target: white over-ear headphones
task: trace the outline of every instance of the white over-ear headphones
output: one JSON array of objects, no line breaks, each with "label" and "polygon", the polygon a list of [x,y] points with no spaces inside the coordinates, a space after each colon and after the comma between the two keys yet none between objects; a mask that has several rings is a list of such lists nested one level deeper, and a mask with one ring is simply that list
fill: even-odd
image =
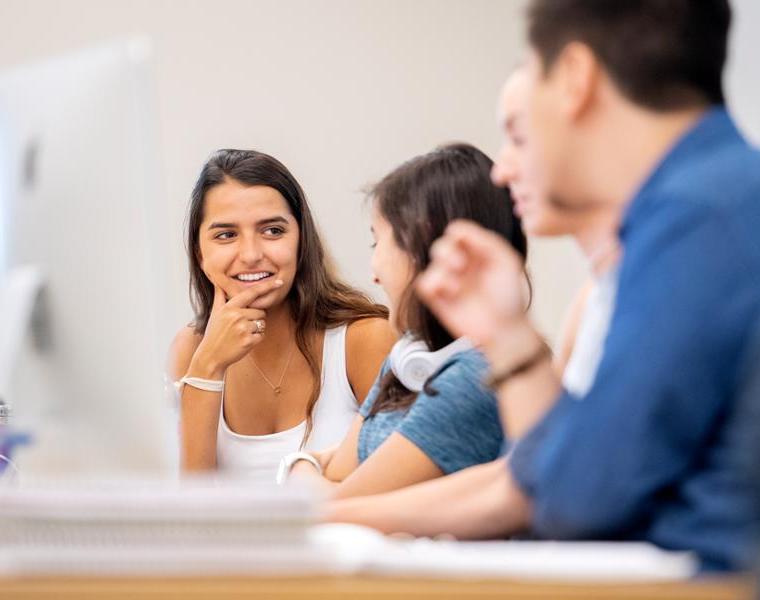
[{"label": "white over-ear headphones", "polygon": [[438,351],[431,352],[424,341],[414,339],[411,334],[407,333],[402,336],[393,347],[389,356],[390,367],[397,379],[409,390],[417,392],[421,391],[429,377],[433,375],[447,359],[457,353],[474,348],[473,344],[466,338],[459,338]]}]

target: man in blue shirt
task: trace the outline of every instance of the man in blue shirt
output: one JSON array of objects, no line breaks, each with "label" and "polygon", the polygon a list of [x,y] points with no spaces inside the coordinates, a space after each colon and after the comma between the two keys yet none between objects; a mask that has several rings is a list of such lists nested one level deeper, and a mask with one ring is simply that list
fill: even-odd
[{"label": "man in blue shirt", "polygon": [[[525,315],[518,260],[505,245],[470,223],[455,223],[433,249],[431,267],[418,284],[419,293],[455,335],[467,335],[481,343],[492,365],[492,381],[499,394],[507,436],[520,441],[507,459],[389,495],[360,520],[388,531],[406,531],[426,535],[447,531],[461,537],[493,537],[525,531],[544,538],[647,540],[668,549],[697,551],[705,570],[744,569],[751,555],[750,528],[756,524],[756,499],[748,461],[756,436],[747,435],[748,421],[758,414],[760,399],[743,388],[758,367],[752,332],[760,314],[760,155],[748,146],[725,111],[721,80],[731,10],[725,0],[532,0],[529,11],[530,136],[534,141],[547,193],[556,207],[579,215],[601,205],[619,206],[623,217],[619,232],[624,254],[620,268],[616,303],[594,385],[582,399],[564,392],[550,366],[545,346]],[[334,520],[352,520],[362,512],[360,502],[334,507]]]}]

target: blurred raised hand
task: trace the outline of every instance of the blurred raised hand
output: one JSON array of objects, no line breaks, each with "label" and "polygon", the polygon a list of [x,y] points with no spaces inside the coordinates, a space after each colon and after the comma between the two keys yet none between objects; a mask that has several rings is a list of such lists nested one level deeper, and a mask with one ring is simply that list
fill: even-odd
[{"label": "blurred raised hand", "polygon": [[526,292],[525,272],[521,257],[502,237],[476,224],[465,221],[455,221],[450,224],[441,238],[435,242],[431,249],[431,263],[417,280],[416,289],[420,298],[455,337],[467,336],[476,344],[490,345],[494,336],[502,334],[515,324],[525,322]]}]

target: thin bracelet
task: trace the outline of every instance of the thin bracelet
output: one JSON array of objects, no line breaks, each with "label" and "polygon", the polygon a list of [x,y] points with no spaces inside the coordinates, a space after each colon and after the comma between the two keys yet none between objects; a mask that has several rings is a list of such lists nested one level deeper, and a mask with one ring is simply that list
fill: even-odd
[{"label": "thin bracelet", "polygon": [[531,355],[526,359],[517,365],[499,372],[491,373],[486,380],[486,385],[492,389],[497,390],[508,380],[514,377],[529,371],[540,364],[546,358],[551,357],[551,350],[547,344],[542,341],[539,348]]},{"label": "thin bracelet", "polygon": [[194,377],[183,376],[180,380],[179,384],[186,384],[201,390],[211,392],[223,392],[224,388],[224,380],[212,380]]}]

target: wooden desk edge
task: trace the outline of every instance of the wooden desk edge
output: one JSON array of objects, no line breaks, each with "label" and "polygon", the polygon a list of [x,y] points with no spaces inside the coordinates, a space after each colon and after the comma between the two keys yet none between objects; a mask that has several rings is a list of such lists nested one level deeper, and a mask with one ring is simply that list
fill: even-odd
[{"label": "wooden desk edge", "polygon": [[135,598],[152,599],[176,597],[191,600],[206,598],[271,598],[281,600],[300,598],[320,599],[324,598],[376,600],[391,598],[444,599],[486,598],[525,599],[550,598],[555,599],[608,598],[633,599],[647,598],[672,600],[691,599],[700,600],[751,599],[754,586],[749,579],[742,577],[713,578],[684,582],[654,583],[587,583],[535,582],[506,580],[472,580],[408,579],[364,576],[360,577],[259,577],[228,576],[224,577],[173,578],[161,577],[40,577],[0,578],[0,597],[4,600],[46,598],[97,598],[105,600]]}]

